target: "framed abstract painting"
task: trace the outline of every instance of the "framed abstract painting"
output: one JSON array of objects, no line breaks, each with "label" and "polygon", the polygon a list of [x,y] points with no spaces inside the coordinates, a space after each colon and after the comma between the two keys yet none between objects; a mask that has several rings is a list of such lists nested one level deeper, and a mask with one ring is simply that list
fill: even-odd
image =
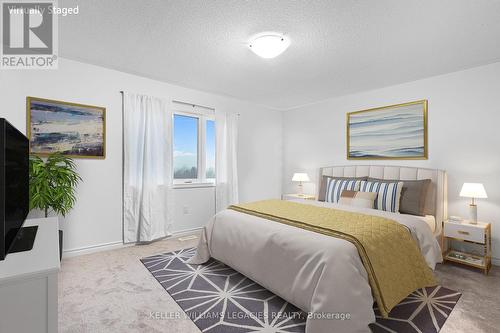
[{"label": "framed abstract painting", "polygon": [[348,113],[347,116],[347,159],[428,159],[427,110],[427,99],[418,101],[381,107]]},{"label": "framed abstract painting", "polygon": [[27,97],[27,131],[30,144],[30,153],[42,156],[57,152],[75,158],[88,158],[105,159],[105,138],[106,128],[105,117],[106,109],[102,107],[65,102],[32,97]]}]

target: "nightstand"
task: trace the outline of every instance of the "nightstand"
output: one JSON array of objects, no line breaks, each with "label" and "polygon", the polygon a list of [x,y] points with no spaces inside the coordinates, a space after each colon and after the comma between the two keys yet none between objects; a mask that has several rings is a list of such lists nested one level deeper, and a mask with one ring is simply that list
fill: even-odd
[{"label": "nightstand", "polygon": [[[477,224],[472,224],[465,221],[460,222],[454,221],[445,221],[444,224],[443,236],[444,254],[443,256],[444,262],[449,261],[458,263],[477,268],[482,269],[484,274],[488,274],[489,270],[491,267],[491,224],[489,223],[477,222]],[[455,250],[450,246],[453,241],[457,241],[475,244],[482,247],[482,255],[478,255],[470,253]]]},{"label": "nightstand", "polygon": [[310,200],[314,200],[317,198],[313,195],[303,194],[282,194],[282,200],[290,200],[299,199]]}]

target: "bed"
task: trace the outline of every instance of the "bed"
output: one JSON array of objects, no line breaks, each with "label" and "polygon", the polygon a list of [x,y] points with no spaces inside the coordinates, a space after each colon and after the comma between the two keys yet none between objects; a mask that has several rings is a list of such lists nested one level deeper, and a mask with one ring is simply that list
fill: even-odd
[{"label": "bed", "polygon": [[[326,320],[319,315],[308,318],[306,324],[306,333],[357,332],[370,332],[368,325],[376,320],[373,310],[374,298],[367,271],[355,246],[346,240],[280,223],[275,223],[265,218],[246,214],[230,209],[219,212],[206,226],[198,246],[196,255],[191,259],[191,264],[202,264],[212,257],[235,269],[304,311],[318,314],[327,313],[336,315],[344,320]],[[446,188],[446,173],[442,170],[392,166],[349,165],[319,168],[319,176],[348,177],[361,177],[366,176],[383,179],[412,180],[431,179],[431,185],[425,200],[430,217],[420,217],[365,208],[350,207],[326,202],[297,200],[302,204],[331,208],[338,210],[390,219],[404,226],[418,245],[419,250],[426,264],[432,269],[442,260],[439,242],[442,222],[446,217],[447,211]]]}]

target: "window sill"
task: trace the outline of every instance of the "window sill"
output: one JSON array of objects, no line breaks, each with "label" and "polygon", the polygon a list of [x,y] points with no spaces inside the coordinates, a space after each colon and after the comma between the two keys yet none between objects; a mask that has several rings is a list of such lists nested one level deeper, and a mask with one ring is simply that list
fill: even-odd
[{"label": "window sill", "polygon": [[173,184],[172,188],[175,189],[195,188],[208,188],[217,186],[214,184],[216,183],[209,183],[211,182],[203,183],[199,182],[197,183],[183,183]]}]

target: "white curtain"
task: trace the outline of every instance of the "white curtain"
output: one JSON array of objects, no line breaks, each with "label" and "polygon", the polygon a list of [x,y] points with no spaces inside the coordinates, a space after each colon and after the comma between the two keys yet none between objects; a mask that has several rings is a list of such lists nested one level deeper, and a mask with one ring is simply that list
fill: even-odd
[{"label": "white curtain", "polygon": [[230,113],[216,111],[216,200],[216,211],[218,212],[226,208],[232,204],[238,203],[238,184],[237,161],[237,148],[238,126],[238,115]]},{"label": "white curtain", "polygon": [[124,242],[147,242],[170,235],[172,216],[172,164],[171,139],[172,117],[168,102],[154,97],[136,94],[124,93],[124,190]]}]

